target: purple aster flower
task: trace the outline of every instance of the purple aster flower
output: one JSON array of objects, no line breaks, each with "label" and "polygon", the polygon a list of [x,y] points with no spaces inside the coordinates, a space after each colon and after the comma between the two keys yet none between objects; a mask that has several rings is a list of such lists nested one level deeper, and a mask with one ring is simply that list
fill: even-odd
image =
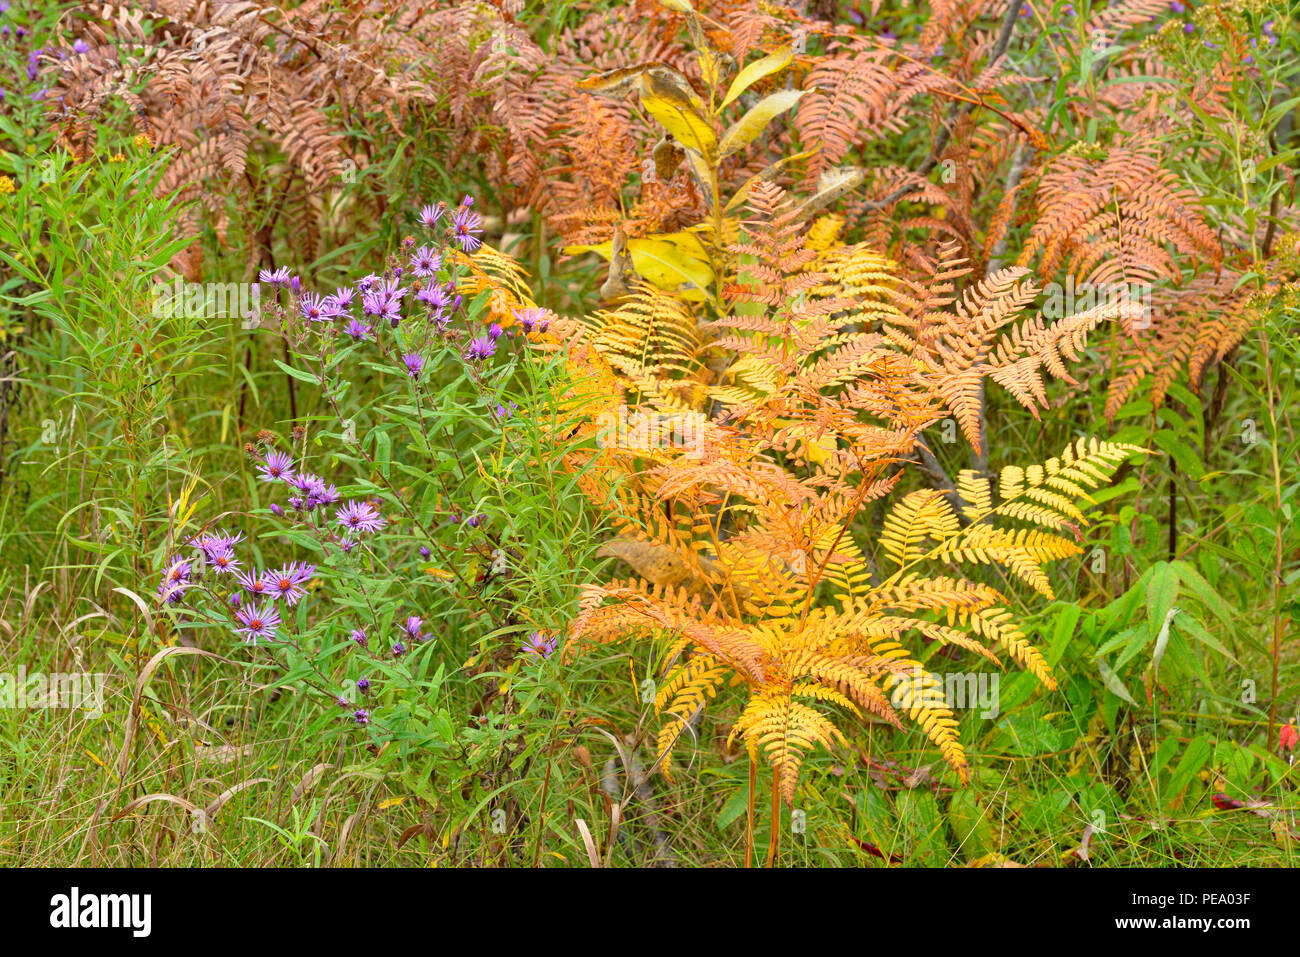
[{"label": "purple aster flower", "polygon": [[333,300],[340,310],[344,311],[350,308],[354,301],[355,293],[352,287],[338,287],[333,296]]},{"label": "purple aster flower", "polygon": [[287,483],[300,491],[306,492],[310,490],[313,485],[318,484],[322,481],[319,476],[309,472],[302,471],[294,473],[291,477],[285,479]]},{"label": "purple aster flower", "polygon": [[541,331],[545,326],[546,310],[536,307],[529,307],[522,310],[516,310],[513,314],[516,321],[525,333],[531,333],[535,328]]},{"label": "purple aster flower", "polygon": [[468,518],[465,522],[466,526],[472,528],[477,528],[487,517],[482,513],[476,513]]},{"label": "purple aster flower", "polygon": [[479,336],[471,339],[464,355],[466,359],[477,360],[485,360],[495,355],[496,345],[494,340],[487,336]]},{"label": "purple aster flower", "polygon": [[334,317],[329,312],[324,301],[320,296],[313,294],[304,294],[299,299],[299,310],[302,317],[308,321],[317,322],[322,322]]},{"label": "purple aster flower", "polygon": [[281,621],[278,611],[273,603],[267,602],[260,605],[251,605],[236,612],[236,618],[240,626],[235,629],[237,633],[243,633],[247,642],[254,643],[260,638],[273,639]]},{"label": "purple aster flower", "polygon": [[336,513],[337,523],[344,528],[347,534],[354,535],[377,532],[386,526],[386,521],[368,501],[358,500],[347,503],[338,509]]},{"label": "purple aster flower", "polygon": [[373,330],[372,326],[352,317],[344,328],[344,333],[357,341],[364,341],[369,339]]},{"label": "purple aster flower", "polygon": [[431,550],[426,546],[421,546],[418,551],[421,558],[428,560],[431,556]]},{"label": "purple aster flower", "polygon": [[378,318],[386,318],[391,321],[400,319],[400,299],[391,299],[381,293],[373,291],[364,294],[362,302],[363,312],[367,315],[372,315]]},{"label": "purple aster flower", "polygon": [[402,360],[410,377],[414,379],[418,378],[422,371],[424,364],[424,360],[422,356],[417,353],[408,353],[403,356]]},{"label": "purple aster flower", "polygon": [[344,695],[339,695],[336,699],[336,703],[339,707],[346,708],[352,708],[352,702]]},{"label": "purple aster flower", "polygon": [[262,269],[259,273],[259,282],[266,283],[278,287],[288,286],[290,278],[290,272],[288,267],[281,267],[274,269]]},{"label": "purple aster flower", "polygon": [[208,564],[213,570],[215,574],[226,574],[235,572],[239,565],[239,560],[234,556],[233,549],[227,547],[208,551],[205,556]]},{"label": "purple aster flower", "polygon": [[200,533],[186,543],[201,550],[210,565],[214,555],[219,552],[230,550],[244,539],[243,533],[228,534],[218,531]]},{"label": "purple aster flower", "polygon": [[407,633],[412,639],[421,640],[422,636],[421,632],[422,622],[422,618],[418,616],[412,616],[407,618],[403,627]]},{"label": "purple aster flower", "polygon": [[502,335],[503,331],[502,327],[498,323],[494,322],[489,325],[487,333],[488,337],[495,342]]},{"label": "purple aster flower", "polygon": [[229,596],[228,601],[231,607],[236,609],[239,608],[242,603],[242,594],[239,592],[234,592]]},{"label": "purple aster flower", "polygon": [[450,321],[451,317],[442,309],[440,308],[433,311],[429,317],[436,327],[439,334],[444,333]]},{"label": "purple aster flower", "polygon": [[273,596],[279,598],[284,598],[289,606],[293,607],[307,593],[302,586],[314,575],[316,569],[315,565],[291,562],[269,575]]},{"label": "purple aster flower", "polygon": [[345,311],[343,306],[340,306],[336,299],[333,295],[329,295],[322,298],[320,307],[324,320],[331,320],[339,318]]},{"label": "purple aster flower", "polygon": [[435,205],[426,205],[422,207],[419,216],[420,224],[426,227],[431,228],[435,226],[444,214],[445,206],[442,202]]},{"label": "purple aster flower", "polygon": [[321,484],[320,486],[313,488],[312,492],[308,497],[308,510],[319,506],[335,504],[341,497],[337,486]]},{"label": "purple aster flower", "polygon": [[482,245],[481,237],[482,231],[480,214],[462,206],[453,216],[452,223],[455,239],[464,251],[472,253]]},{"label": "purple aster flower", "polygon": [[405,654],[407,650],[404,644],[399,641],[392,646],[392,653],[394,657],[399,657]]},{"label": "purple aster flower", "polygon": [[266,574],[250,568],[247,572],[236,572],[236,579],[242,588],[249,591],[256,597],[273,595],[275,590]]},{"label": "purple aster flower", "polygon": [[354,719],[357,725],[363,726],[370,723],[370,712],[365,709],[358,709],[354,711]]},{"label": "purple aster flower", "polygon": [[1193,35],[1196,31],[1196,27],[1193,23],[1189,22],[1184,24],[1183,31],[1186,35]]},{"label": "purple aster flower", "polygon": [[172,605],[179,604],[183,599],[185,590],[192,586],[192,566],[190,562],[178,556],[172,556],[163,574],[158,591],[160,600]]},{"label": "purple aster flower", "polygon": [[300,295],[302,287],[301,277],[297,275],[293,275],[289,280],[288,286],[291,292],[295,295]]},{"label": "purple aster flower", "polygon": [[84,54],[89,52],[90,47],[84,40],[79,38],[73,43],[72,48],[75,53],[80,54]]},{"label": "purple aster flower", "polygon": [[368,647],[369,640],[364,627],[351,630],[349,637],[353,642],[362,647]]},{"label": "purple aster flower", "polygon": [[445,308],[450,302],[454,288],[448,289],[446,285],[433,283],[417,292],[416,298],[427,305],[432,309],[437,310]]},{"label": "purple aster flower", "polygon": [[1183,14],[1186,10],[1186,5],[1179,0],[1172,0],[1169,5],[1172,11],[1177,14]]},{"label": "purple aster flower", "polygon": [[382,280],[376,285],[372,287],[371,291],[381,295],[390,300],[399,301],[403,298],[407,290],[400,282],[397,278],[390,280]]},{"label": "purple aster flower", "polygon": [[270,450],[265,456],[263,463],[257,466],[257,470],[261,473],[261,482],[271,482],[281,480],[292,483],[294,476],[291,456],[287,453],[277,450]]},{"label": "purple aster flower", "polygon": [[522,647],[525,657],[547,659],[554,653],[557,647],[557,642],[555,638],[534,630],[524,642]]},{"label": "purple aster flower", "polygon": [[502,405],[498,403],[492,414],[499,419],[506,419],[511,417],[517,408],[517,404],[511,400],[508,407]]},{"label": "purple aster flower", "polygon": [[371,682],[367,677],[363,677],[357,680],[356,685],[359,692],[363,695],[367,695],[371,687]]},{"label": "purple aster flower", "polygon": [[381,279],[378,275],[371,273],[357,281],[357,287],[363,294],[369,291],[374,284]]},{"label": "purple aster flower", "polygon": [[414,274],[425,279],[434,276],[437,270],[441,268],[442,263],[441,256],[438,251],[428,246],[421,246],[413,255],[410,261]]}]

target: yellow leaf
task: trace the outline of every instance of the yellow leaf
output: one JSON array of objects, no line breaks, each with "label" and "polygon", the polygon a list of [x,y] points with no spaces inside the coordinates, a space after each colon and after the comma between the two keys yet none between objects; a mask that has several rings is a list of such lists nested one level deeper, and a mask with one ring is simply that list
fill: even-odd
[{"label": "yellow leaf", "polygon": [[683,147],[693,150],[711,162],[717,148],[717,137],[705,115],[704,104],[683,76],[676,71],[664,66],[652,66],[645,69],[640,78],[640,99],[646,109]]},{"label": "yellow leaf", "polygon": [[727,131],[720,144],[718,156],[722,159],[740,150],[757,138],[776,116],[794,106],[805,93],[801,90],[783,90],[772,94],[762,100],[743,115],[740,120]]},{"label": "yellow leaf", "polygon": [[785,45],[773,53],[753,63],[741,70],[732,83],[719,109],[726,107],[759,80],[787,66],[793,58],[793,51],[791,45]]},{"label": "yellow leaf", "polygon": [[[656,286],[689,301],[704,301],[714,280],[713,271],[707,260],[707,254],[698,238],[691,231],[628,239],[627,246],[636,272]],[[612,241],[596,245],[569,246],[564,249],[565,254],[574,255],[586,252],[593,252],[608,260],[612,251]]]}]

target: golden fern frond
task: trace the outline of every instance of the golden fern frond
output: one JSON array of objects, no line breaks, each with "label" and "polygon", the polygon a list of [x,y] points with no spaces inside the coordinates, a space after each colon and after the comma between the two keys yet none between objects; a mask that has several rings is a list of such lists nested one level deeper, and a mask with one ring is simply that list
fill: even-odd
[{"label": "golden fern frond", "polygon": [[780,792],[787,803],[792,803],[797,785],[799,770],[806,754],[819,744],[829,748],[837,742],[847,746],[847,739],[824,715],[793,700],[788,690],[770,689],[751,698],[733,728],[729,740],[739,737],[744,740],[752,756],[756,757],[760,749],[776,770],[780,784]]},{"label": "golden fern frond", "polygon": [[915,662],[910,672],[892,672],[886,680],[886,690],[891,692],[892,701],[899,710],[906,712],[909,718],[918,724],[929,739],[938,747],[943,758],[956,771],[963,784],[969,779],[969,765],[957,731],[958,723],[950,709],[943,703],[942,682]]},{"label": "golden fern frond", "polygon": [[900,567],[908,565],[922,557],[926,552],[926,542],[932,540],[943,541],[959,530],[958,519],[941,492],[934,490],[919,490],[910,493],[896,504],[885,519],[879,541],[887,557]]},{"label": "golden fern frond", "polygon": [[978,611],[959,613],[962,621],[969,624],[971,631],[1001,645],[1015,662],[1031,673],[1050,690],[1056,690],[1057,684],[1044,657],[1029,641],[1016,624],[1011,612],[1004,608],[989,608]]}]

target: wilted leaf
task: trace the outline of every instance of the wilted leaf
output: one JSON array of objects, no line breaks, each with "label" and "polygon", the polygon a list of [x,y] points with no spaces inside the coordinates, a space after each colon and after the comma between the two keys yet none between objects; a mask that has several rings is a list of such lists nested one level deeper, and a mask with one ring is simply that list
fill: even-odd
[{"label": "wilted leaf", "polygon": [[697,152],[711,162],[716,152],[717,137],[705,115],[705,106],[681,73],[664,66],[656,65],[645,69],[640,78],[640,99],[647,111],[683,146]]},{"label": "wilted leaf", "polygon": [[800,209],[805,215],[823,207],[834,201],[844,194],[860,185],[865,180],[865,173],[862,169],[854,167],[842,167],[824,171],[819,180],[816,192],[800,205]]}]

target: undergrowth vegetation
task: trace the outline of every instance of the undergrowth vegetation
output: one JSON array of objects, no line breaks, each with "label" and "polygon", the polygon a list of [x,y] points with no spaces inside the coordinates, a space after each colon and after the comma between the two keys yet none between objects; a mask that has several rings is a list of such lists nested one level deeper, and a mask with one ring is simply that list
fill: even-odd
[{"label": "undergrowth vegetation", "polygon": [[52,865],[971,866],[1294,865],[1300,575],[1297,487],[1300,32],[1290,0],[967,0],[826,2],[343,0],[21,4],[0,8],[0,864]]}]

